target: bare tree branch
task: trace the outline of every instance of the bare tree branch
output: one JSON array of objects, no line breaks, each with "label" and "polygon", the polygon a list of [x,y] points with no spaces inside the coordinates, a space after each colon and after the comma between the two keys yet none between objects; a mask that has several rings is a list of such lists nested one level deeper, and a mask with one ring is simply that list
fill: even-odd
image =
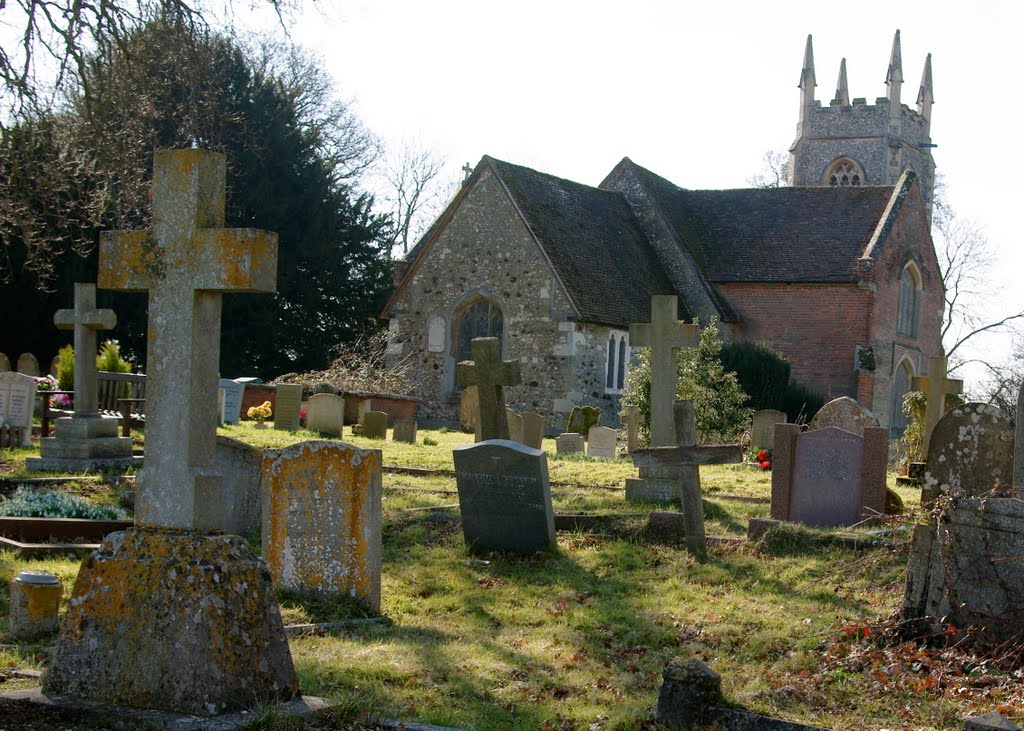
[{"label": "bare tree branch", "polygon": [[393,222],[393,250],[400,246],[403,254],[407,254],[410,247],[428,227],[454,187],[453,180],[445,184],[440,180],[446,164],[445,159],[415,143],[406,142],[401,149],[385,157],[382,168],[382,174],[387,183],[388,189],[384,196],[391,213]]}]

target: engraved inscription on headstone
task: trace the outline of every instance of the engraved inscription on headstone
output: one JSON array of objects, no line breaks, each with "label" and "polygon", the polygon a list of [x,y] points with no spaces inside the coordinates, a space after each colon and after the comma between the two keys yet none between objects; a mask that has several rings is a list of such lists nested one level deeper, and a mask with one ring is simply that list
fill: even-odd
[{"label": "engraved inscription on headstone", "polygon": [[23,430],[22,439],[22,446],[31,446],[31,440],[30,435],[35,401],[36,383],[32,377],[16,372],[1,372],[0,377],[0,422]]},{"label": "engraved inscription on headstone", "polygon": [[299,430],[300,424],[300,413],[303,388],[300,384],[276,384],[275,389],[276,399],[274,417],[274,423],[275,429],[293,431]]}]

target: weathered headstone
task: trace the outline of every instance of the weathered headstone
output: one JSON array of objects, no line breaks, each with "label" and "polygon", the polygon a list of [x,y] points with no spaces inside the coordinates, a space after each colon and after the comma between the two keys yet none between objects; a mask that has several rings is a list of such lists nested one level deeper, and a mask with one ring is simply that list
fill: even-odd
[{"label": "weathered headstone", "polygon": [[19,356],[17,363],[17,371],[28,376],[37,377],[41,374],[38,361],[32,353],[24,353]]},{"label": "weathered headstone", "polygon": [[266,451],[263,456],[262,477],[263,553],[276,586],[325,593],[346,594],[363,599],[375,613],[380,609],[382,542],[382,461],[380,449],[363,450],[341,442],[314,441],[300,443],[283,449]]},{"label": "weathered headstone", "polygon": [[626,430],[627,444],[627,452],[631,453],[635,451],[639,448],[639,430],[641,415],[639,408],[631,403],[625,407],[619,415],[622,423]]},{"label": "weathered headstone", "polygon": [[508,431],[510,440],[523,444],[523,434],[524,426],[522,416],[509,407],[505,407],[505,412]]},{"label": "weathered headstone", "polygon": [[21,446],[31,446],[31,433],[36,391],[36,381],[31,377],[20,372],[0,372],[0,423],[22,430]]},{"label": "weathered headstone", "polygon": [[962,380],[947,378],[947,358],[943,356],[929,357],[928,372],[927,377],[913,377],[911,384],[913,390],[925,393],[926,397],[926,406],[924,420],[922,427],[922,441],[921,448],[923,456],[929,453],[929,446],[932,433],[939,420],[945,412],[946,395],[957,395],[962,392],[963,384]]},{"label": "weathered headstone", "polygon": [[357,407],[357,423],[363,426],[365,414],[373,410],[373,400],[370,398],[359,400]]},{"label": "weathered headstone", "polygon": [[478,440],[508,439],[508,427],[504,411],[503,386],[518,385],[521,379],[518,362],[500,360],[501,347],[499,338],[475,338],[471,342],[472,361],[464,361],[457,364],[457,376],[460,387],[476,386],[478,401]]},{"label": "weathered headstone", "polygon": [[10,361],[8,357],[5,353],[0,352],[0,373],[5,372],[11,371],[11,366]]},{"label": "weathered headstone", "polygon": [[218,388],[224,391],[224,403],[223,422],[227,424],[238,424],[241,418],[241,410],[245,387],[245,385],[231,379],[221,378],[218,382]]},{"label": "weathered headstone", "polygon": [[331,436],[342,436],[344,417],[344,399],[337,395],[326,393],[312,394],[308,401],[307,408],[306,426],[307,430]]},{"label": "weathered headstone", "polygon": [[300,427],[300,417],[303,388],[300,384],[275,384],[275,399],[274,428],[280,430],[297,431]]},{"label": "weathered headstone", "polygon": [[496,550],[527,554],[555,546],[555,528],[545,453],[508,440],[490,440],[453,449],[456,478],[465,542],[473,552]]},{"label": "weathered headstone", "polygon": [[522,443],[526,446],[536,449],[541,449],[544,435],[545,419],[542,415],[534,412],[526,412],[522,414],[523,432]]},{"label": "weathered headstone", "polygon": [[556,453],[565,455],[572,454],[584,453],[585,442],[582,436],[575,432],[567,432],[556,436]]},{"label": "weathered headstone", "polygon": [[478,394],[476,386],[466,386],[462,392],[460,397],[459,424],[461,430],[468,433],[474,433],[476,441],[480,441],[480,435],[478,415],[479,409],[479,403]]},{"label": "weathered headstone", "polygon": [[601,415],[601,411],[599,408],[587,406],[575,406],[571,411],[567,423],[566,432],[577,432],[586,439],[592,427],[599,426]]},{"label": "weathered headstone", "polygon": [[808,427],[811,431],[828,428],[838,428],[861,436],[866,428],[878,427],[879,423],[870,411],[853,399],[848,397],[840,397],[828,402],[815,414]]},{"label": "weathered headstone", "polygon": [[38,471],[69,471],[74,472],[142,466],[142,457],[132,457],[132,438],[118,436],[118,420],[99,415],[96,354],[99,330],[111,329],[117,322],[113,310],[96,308],[96,286],[91,283],[75,283],[74,288],[74,309],[60,310],[54,315],[54,322],[58,329],[74,329],[74,411],[71,417],[57,418],[54,427],[54,436],[40,439],[40,457],[26,459],[26,468]]},{"label": "weathered headstone", "polygon": [[595,426],[589,430],[588,439],[588,456],[593,457],[614,459],[616,455],[617,430],[606,427]]},{"label": "weathered headstone", "polygon": [[363,423],[362,436],[366,438],[375,439],[385,439],[387,432],[387,413],[379,411],[366,411],[363,416]]},{"label": "weathered headstone", "polygon": [[865,427],[863,437],[848,431],[832,427],[801,433],[799,425],[777,424],[775,430],[772,475],[771,517],[777,520],[793,521],[822,527],[849,526],[865,521],[875,519],[885,514],[886,474],[888,454],[888,431],[879,427]]},{"label": "weathered headstone", "polygon": [[392,437],[393,441],[415,444],[417,439],[417,421],[410,419],[397,419],[394,424]]},{"label": "weathered headstone", "polygon": [[989,497],[981,498],[953,497],[942,505],[939,519],[915,527],[908,568],[902,614],[904,621],[924,620],[937,632],[941,633],[951,624],[957,627],[971,627],[983,632],[986,646],[995,646],[1008,641],[1018,642],[1024,619],[1024,563],[1020,559],[1024,551],[1024,502],[1016,497]]},{"label": "weathered headstone", "polygon": [[147,453],[145,466],[136,482],[136,528],[110,534],[82,566],[43,686],[43,693],[93,702],[205,715],[291,699],[299,693],[297,681],[274,592],[263,561],[254,556],[243,538],[206,532],[221,527],[222,482],[215,469],[216,399],[222,291],[274,291],[276,278],[276,235],[250,229],[224,230],[225,156],[192,149],[155,152],[153,172],[153,228],[149,231],[101,233],[99,257],[99,287],[149,292],[147,375]]},{"label": "weathered headstone", "polygon": [[753,415],[751,434],[751,446],[755,448],[773,449],[774,439],[774,425],[778,423],[787,423],[788,418],[786,413],[778,410],[770,409],[756,411]]},{"label": "weathered headstone", "polygon": [[227,533],[246,536],[258,533],[261,529],[261,476],[262,450],[237,440],[218,435],[216,439],[215,466],[217,471],[223,478],[222,504],[221,508],[222,518],[221,530]]},{"label": "weathered headstone", "polygon": [[217,409],[218,427],[224,424],[226,396],[224,389],[218,387],[217,394]]},{"label": "weathered headstone", "polygon": [[706,541],[704,523],[703,505],[700,488],[699,465],[737,463],[742,462],[742,452],[739,444],[721,445],[696,445],[696,431],[692,401],[674,401],[674,421],[678,444],[673,447],[655,447],[634,452],[632,456],[637,467],[659,467],[673,470],[677,476],[676,494],[680,497],[685,524],[687,549],[694,555],[700,557],[706,555]]},{"label": "weathered headstone", "polygon": [[676,351],[681,348],[697,346],[699,339],[698,326],[677,320],[678,308],[678,298],[674,295],[654,295],[651,301],[651,323],[631,324],[629,341],[632,347],[649,347],[651,370],[651,446],[671,446],[675,440],[675,428],[673,422],[673,405],[676,399],[677,377]]},{"label": "weathered headstone", "polygon": [[58,355],[51,360],[49,371],[49,374],[55,378],[57,377],[58,373],[59,366],[60,360],[60,356]]},{"label": "weathered headstone", "polygon": [[951,490],[961,490],[969,497],[978,497],[990,491],[997,485],[1010,483],[1013,477],[1015,428],[1013,422],[998,408],[984,403],[967,403],[946,412],[934,427],[927,454],[922,489],[926,500]]}]

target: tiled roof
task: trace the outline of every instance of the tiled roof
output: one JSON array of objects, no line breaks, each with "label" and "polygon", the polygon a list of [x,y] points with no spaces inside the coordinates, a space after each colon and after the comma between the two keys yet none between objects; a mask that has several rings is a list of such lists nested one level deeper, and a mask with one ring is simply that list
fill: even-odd
[{"label": "tiled roof", "polygon": [[[621,326],[649,320],[650,299],[653,294],[675,294],[672,286],[625,198],[618,193],[583,185],[488,157],[489,162],[509,192],[529,227],[547,256],[577,309],[581,321]],[[680,312],[680,317],[689,320],[689,313]]]},{"label": "tiled roof", "polygon": [[697,262],[705,277],[712,282],[843,282],[856,280],[855,264],[867,247],[893,193],[893,188],[884,186],[851,188],[817,187],[722,190],[685,190],[639,166],[634,167],[669,223]]}]

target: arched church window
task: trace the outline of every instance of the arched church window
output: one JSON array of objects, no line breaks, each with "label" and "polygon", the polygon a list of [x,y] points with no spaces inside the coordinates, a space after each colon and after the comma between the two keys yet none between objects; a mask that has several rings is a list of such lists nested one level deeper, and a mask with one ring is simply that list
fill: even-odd
[{"label": "arched church window", "polygon": [[911,390],[912,380],[914,374],[910,363],[907,359],[903,359],[896,368],[893,379],[892,392],[892,399],[890,409],[890,434],[897,436],[902,435],[910,419],[903,412],[903,401],[906,394]]},{"label": "arched church window", "polygon": [[841,158],[832,163],[827,172],[825,177],[826,181],[829,186],[843,187],[858,187],[862,185],[864,181],[864,176],[859,166],[852,160],[848,158]]},{"label": "arched church window", "polygon": [[605,393],[618,393],[623,389],[624,385],[628,354],[628,331],[611,330],[609,334],[606,356],[606,367],[605,372],[606,376]]},{"label": "arched church window", "polygon": [[457,314],[455,331],[457,336],[454,340],[454,354],[456,362],[467,360],[472,360],[471,342],[474,338],[485,337],[493,337],[502,338],[503,330],[503,313],[496,303],[488,299],[481,297],[468,302]]},{"label": "arched church window", "polygon": [[902,270],[899,283],[899,294],[897,320],[897,334],[906,337],[917,337],[918,333],[921,285],[921,278],[920,273],[915,263],[911,261]]}]

